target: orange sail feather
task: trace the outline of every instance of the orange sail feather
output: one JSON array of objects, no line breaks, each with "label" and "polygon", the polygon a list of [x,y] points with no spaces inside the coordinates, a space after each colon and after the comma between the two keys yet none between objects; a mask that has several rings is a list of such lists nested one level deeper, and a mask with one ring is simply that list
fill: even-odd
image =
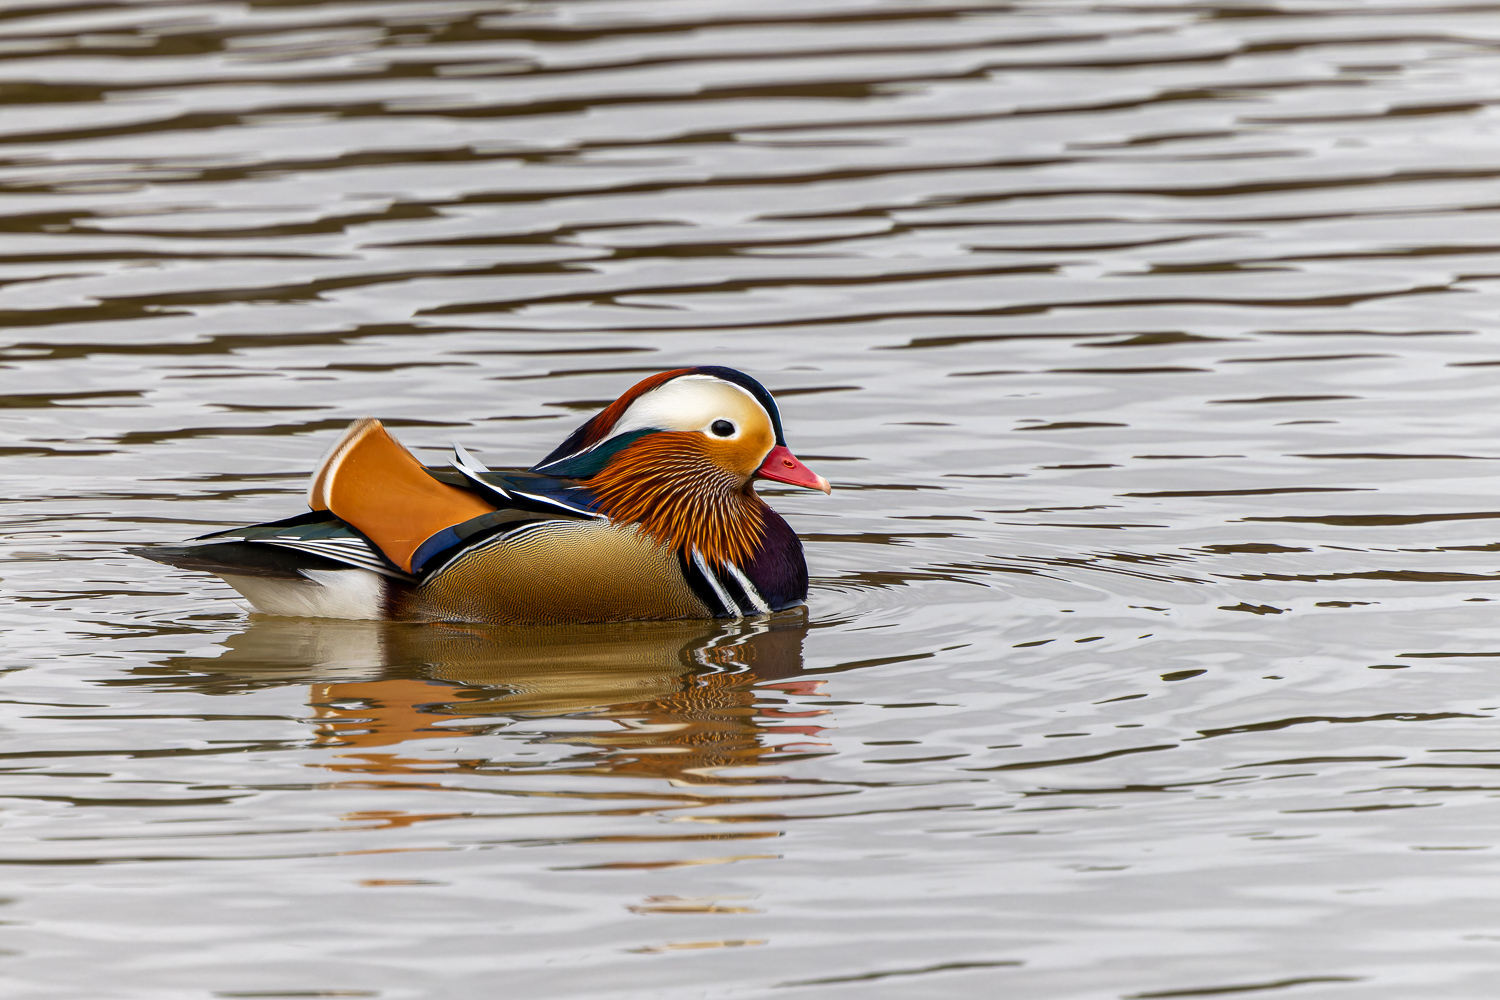
[{"label": "orange sail feather", "polygon": [[325,458],[309,488],[308,503],[315,510],[329,510],[359,530],[399,567],[410,572],[413,553],[431,536],[445,529],[496,509],[472,493],[435,480],[412,453],[391,437],[377,419],[363,418],[353,424]]}]

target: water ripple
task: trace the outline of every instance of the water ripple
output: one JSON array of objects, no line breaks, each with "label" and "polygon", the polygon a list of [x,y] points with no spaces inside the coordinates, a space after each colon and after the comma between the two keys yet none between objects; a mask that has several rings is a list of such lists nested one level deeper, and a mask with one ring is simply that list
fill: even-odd
[{"label": "water ripple", "polygon": [[[8,486],[0,514],[6,793],[7,965],[17,995],[424,995],[481,990],[497,968],[530,996],[685,996],[936,988],[959,995],[1180,997],[1278,992],[1484,995],[1492,817],[1494,536],[1497,92],[1490,4],[1152,3],[589,2],[42,3],[0,10],[0,444]],[[746,368],[778,393],[790,444],[837,484],[832,499],[766,490],[806,541],[814,580],[809,612],[767,622],[519,632],[256,619],[220,583],[129,558],[121,548],[296,511],[307,472],[348,420],[374,413],[434,463],[456,437],[493,465],[528,465],[642,373],[702,362]]]}]

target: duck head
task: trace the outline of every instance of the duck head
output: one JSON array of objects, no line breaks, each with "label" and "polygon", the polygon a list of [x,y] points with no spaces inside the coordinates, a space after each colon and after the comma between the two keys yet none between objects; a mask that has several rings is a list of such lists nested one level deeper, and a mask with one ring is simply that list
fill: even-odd
[{"label": "duck head", "polygon": [[737,370],[714,366],[670,370],[644,379],[582,426],[531,471],[583,481],[612,518],[640,523],[645,531],[678,548],[696,547],[711,559],[741,561],[753,550],[764,532],[765,506],[754,493],[753,482],[761,478],[830,493],[829,483],[798,460],[785,443],[778,409],[771,395],[758,381]]}]

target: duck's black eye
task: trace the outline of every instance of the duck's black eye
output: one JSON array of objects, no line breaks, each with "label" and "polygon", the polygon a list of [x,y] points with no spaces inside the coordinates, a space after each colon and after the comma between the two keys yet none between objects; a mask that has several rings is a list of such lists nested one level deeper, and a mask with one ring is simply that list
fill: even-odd
[{"label": "duck's black eye", "polygon": [[710,428],[715,435],[722,437],[727,437],[735,434],[735,426],[729,421],[721,419],[714,421]]}]

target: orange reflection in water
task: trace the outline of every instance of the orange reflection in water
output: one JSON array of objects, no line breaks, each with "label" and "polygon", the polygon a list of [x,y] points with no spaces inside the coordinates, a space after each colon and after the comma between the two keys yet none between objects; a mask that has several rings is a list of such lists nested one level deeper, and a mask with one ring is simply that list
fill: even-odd
[{"label": "orange reflection in water", "polygon": [[[360,674],[348,680],[319,680],[311,685],[309,698],[318,746],[355,750],[321,766],[342,773],[405,775],[462,772],[588,772],[653,777],[681,783],[722,782],[715,769],[757,765],[768,758],[823,749],[821,717],[828,711],[784,704],[820,694],[821,680],[800,677],[806,622],[801,612],[754,623],[675,622],[521,630],[463,626],[401,626],[354,623],[261,623],[230,641],[230,651],[213,662],[218,670],[257,660],[263,670],[269,649],[290,669],[316,672],[320,662],[337,665],[332,675]],[[372,750],[429,739],[470,738],[520,723],[558,717],[598,721],[598,727],[534,737],[527,744],[566,744],[580,749],[570,758],[432,757]],[[515,740],[506,740],[500,753],[515,750]]]}]

